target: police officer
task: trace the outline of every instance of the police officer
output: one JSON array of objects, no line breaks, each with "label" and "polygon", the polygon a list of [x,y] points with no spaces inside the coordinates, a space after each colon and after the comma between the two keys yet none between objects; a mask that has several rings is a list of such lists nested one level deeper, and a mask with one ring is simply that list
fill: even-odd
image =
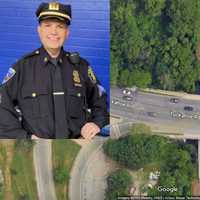
[{"label": "police officer", "polygon": [[100,84],[87,61],[80,57],[78,53],[71,53],[64,51],[63,47],[64,41],[69,37],[69,26],[71,22],[71,6],[62,4],[57,2],[41,3],[36,12],[39,21],[38,30],[39,35],[42,45],[40,48],[25,56],[10,68],[0,88],[0,138],[78,138],[81,136],[86,139],[90,139],[100,132],[100,128],[107,124],[109,117],[107,111],[105,90]]}]

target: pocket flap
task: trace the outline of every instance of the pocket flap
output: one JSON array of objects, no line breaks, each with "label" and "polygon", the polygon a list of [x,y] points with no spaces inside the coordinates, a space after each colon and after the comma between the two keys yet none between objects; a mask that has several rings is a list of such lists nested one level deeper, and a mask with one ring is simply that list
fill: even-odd
[{"label": "pocket flap", "polygon": [[23,89],[22,92],[22,97],[25,98],[36,98],[37,96],[44,95],[48,95],[48,91],[43,89],[37,90],[38,91],[31,89]]},{"label": "pocket flap", "polygon": [[80,98],[84,96],[84,92],[81,90],[76,90],[70,89],[67,91],[68,95],[78,97]]}]

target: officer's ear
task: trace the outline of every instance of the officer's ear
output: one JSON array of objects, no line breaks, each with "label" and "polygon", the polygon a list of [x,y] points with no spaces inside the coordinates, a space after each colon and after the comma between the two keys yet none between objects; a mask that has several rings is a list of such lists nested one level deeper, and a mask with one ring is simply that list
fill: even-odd
[{"label": "officer's ear", "polygon": [[67,26],[66,31],[66,39],[68,39],[70,32],[69,26]]},{"label": "officer's ear", "polygon": [[40,27],[41,29],[40,24],[38,24],[37,29],[38,34],[40,35]]}]

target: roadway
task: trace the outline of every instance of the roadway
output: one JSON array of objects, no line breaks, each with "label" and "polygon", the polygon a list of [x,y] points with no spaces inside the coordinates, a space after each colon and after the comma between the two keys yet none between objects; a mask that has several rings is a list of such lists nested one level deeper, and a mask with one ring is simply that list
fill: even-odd
[{"label": "roadway", "polygon": [[[125,121],[132,122],[142,122],[154,127],[154,129],[158,128],[157,129],[166,131],[182,133],[187,134],[200,134],[200,103],[195,100],[186,99],[179,97],[180,102],[176,103],[169,102],[172,96],[161,95],[142,92],[138,91],[134,97],[132,101],[123,100],[123,96],[122,89],[116,88],[111,88],[111,115],[118,116],[122,117]],[[191,106],[194,108],[193,111],[185,111],[184,108],[186,106]]]},{"label": "roadway", "polygon": [[69,193],[69,199],[72,200],[93,200],[95,197],[95,200],[100,200],[104,199],[104,195],[106,187],[106,178],[109,171],[111,169],[106,161],[105,155],[103,153],[102,146],[106,139],[98,137],[88,143],[84,144],[79,152],[78,156],[77,156],[70,174]]},{"label": "roadway", "polygon": [[36,180],[37,184],[38,196],[39,200],[57,200],[55,190],[53,177],[52,172],[52,157],[51,140],[38,139],[34,141],[37,143],[34,146],[33,154],[35,171]]}]

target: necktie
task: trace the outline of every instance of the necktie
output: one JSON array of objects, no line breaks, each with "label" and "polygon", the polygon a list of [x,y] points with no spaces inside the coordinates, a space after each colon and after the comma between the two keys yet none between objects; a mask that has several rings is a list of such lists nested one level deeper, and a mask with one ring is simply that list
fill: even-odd
[{"label": "necktie", "polygon": [[65,99],[64,95],[65,93],[63,87],[63,83],[61,73],[61,69],[57,62],[57,60],[53,59],[51,61],[53,64],[55,68],[53,76],[53,91],[54,107],[55,125],[56,134],[55,132],[56,138],[68,138],[69,136],[69,132],[67,124],[65,106]]}]

